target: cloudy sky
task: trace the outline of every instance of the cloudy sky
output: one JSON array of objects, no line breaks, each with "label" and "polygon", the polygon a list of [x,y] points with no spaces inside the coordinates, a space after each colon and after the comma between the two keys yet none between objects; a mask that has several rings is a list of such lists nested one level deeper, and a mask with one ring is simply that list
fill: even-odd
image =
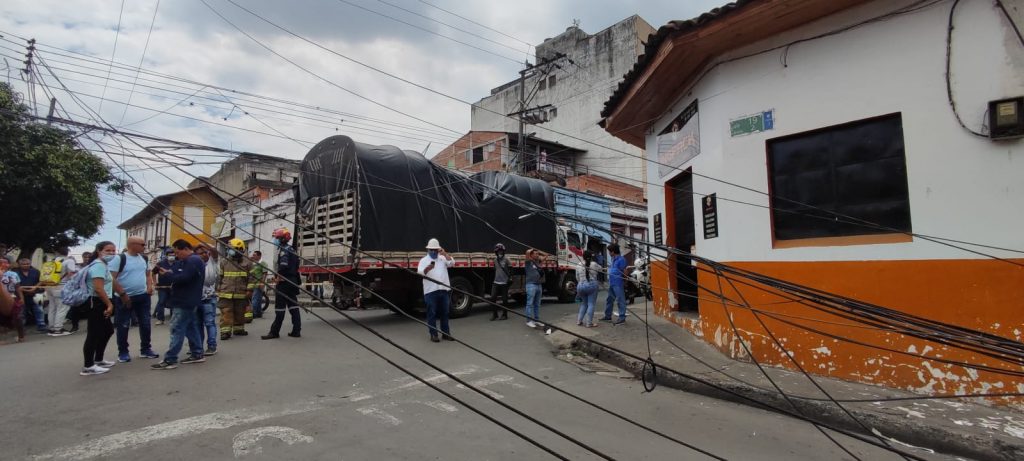
[{"label": "cloudy sky", "polygon": [[[26,38],[37,39],[38,54],[50,69],[39,69],[43,85],[34,90],[39,112],[45,114],[49,90],[70,118],[94,124],[94,113],[113,126],[170,139],[298,159],[319,139],[338,133],[372,144],[389,144],[433,154],[469,129],[470,107],[361,66],[355,60],[463,101],[478,101],[491,89],[515,78],[525,59],[532,61],[533,46],[564,31],[575,20],[591,34],[636,13],[656,27],[674,19],[687,19],[720,5],[724,0],[570,0],[566,1],[522,0],[515,2],[448,0],[308,0],[296,1],[232,0],[7,0],[0,4],[0,49],[4,77],[29,101],[32,93],[19,74]],[[197,163],[179,171],[166,165],[154,172],[155,161],[122,156],[114,138],[91,132],[90,136],[115,155],[105,160],[122,164],[139,184],[135,191],[144,197],[179,190],[194,175],[210,175],[225,157],[185,155]],[[115,226],[141,209],[143,201],[131,195],[122,200],[104,191],[105,224],[101,232],[77,250],[101,240],[123,241]],[[62,90],[65,84],[77,97]]]}]

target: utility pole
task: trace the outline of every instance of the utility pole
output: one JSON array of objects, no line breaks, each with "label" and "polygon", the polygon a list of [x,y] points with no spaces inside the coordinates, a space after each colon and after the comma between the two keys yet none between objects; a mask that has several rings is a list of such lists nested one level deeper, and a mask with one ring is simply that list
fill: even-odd
[{"label": "utility pole", "polygon": [[[557,61],[568,56],[560,52],[551,57],[539,60],[536,65],[532,65],[527,61],[524,69],[519,71],[520,76],[519,83],[519,102],[517,111],[505,115],[509,116],[517,115],[518,125],[518,135],[517,150],[512,162],[516,173],[522,174],[525,170],[525,151],[526,147],[525,134],[526,117],[527,113],[541,107],[527,108],[530,101],[528,101],[525,89],[525,79],[541,74],[545,75],[550,72],[550,68]],[[534,91],[530,94],[537,94]]]},{"label": "utility pole", "polygon": [[23,62],[25,66],[23,70],[26,76],[26,80],[28,88],[27,93],[34,115],[38,117],[38,108],[36,104],[35,89],[35,78],[32,68],[36,42],[34,38],[32,38],[27,41],[27,53],[25,54],[26,60]]}]

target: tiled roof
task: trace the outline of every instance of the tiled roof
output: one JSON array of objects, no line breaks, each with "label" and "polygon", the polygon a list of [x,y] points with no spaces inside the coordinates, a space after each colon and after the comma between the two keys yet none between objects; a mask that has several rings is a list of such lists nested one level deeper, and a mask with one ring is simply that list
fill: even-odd
[{"label": "tiled roof", "polygon": [[742,9],[748,5],[763,0],[737,0],[702,14],[695,18],[687,20],[674,20],[659,28],[655,33],[650,35],[645,45],[644,54],[639,56],[633,68],[625,74],[615,91],[605,104],[601,114],[602,118],[608,117],[615,109],[634,82],[646,69],[650,60],[657,52],[662,43],[671,36],[699,29],[723,17]]}]

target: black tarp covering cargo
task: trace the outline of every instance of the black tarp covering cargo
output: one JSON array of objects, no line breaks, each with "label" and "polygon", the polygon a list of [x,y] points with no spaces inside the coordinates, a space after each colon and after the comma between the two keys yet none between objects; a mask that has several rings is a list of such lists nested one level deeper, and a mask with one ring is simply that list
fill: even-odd
[{"label": "black tarp covering cargo", "polygon": [[523,251],[528,246],[555,254],[555,224],[547,217],[531,213],[529,208],[502,194],[509,194],[546,210],[553,210],[553,189],[542,181],[496,172],[485,172],[466,177],[434,164],[417,152],[405,151],[393,146],[378,146],[359,143],[346,136],[332,136],[315,145],[301,163],[300,200],[304,211],[308,210],[309,200],[353,189],[357,190],[358,211],[356,245],[360,251],[423,251],[429,238],[437,238],[448,252],[491,252],[496,243],[504,243],[510,253]]}]

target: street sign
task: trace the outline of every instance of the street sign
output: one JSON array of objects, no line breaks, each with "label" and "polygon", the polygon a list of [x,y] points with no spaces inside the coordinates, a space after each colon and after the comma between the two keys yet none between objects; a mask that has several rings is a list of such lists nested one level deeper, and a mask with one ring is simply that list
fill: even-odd
[{"label": "street sign", "polygon": [[663,243],[662,218],[662,213],[658,213],[654,215],[653,220],[654,234],[655,244],[660,245],[664,244]]},{"label": "street sign", "polygon": [[704,237],[705,240],[718,237],[719,228],[718,227],[717,204],[716,194],[711,194],[702,199]]},{"label": "street sign", "polygon": [[730,136],[733,137],[746,135],[758,132],[768,131],[774,129],[774,109],[765,111],[736,119],[730,121]]}]

